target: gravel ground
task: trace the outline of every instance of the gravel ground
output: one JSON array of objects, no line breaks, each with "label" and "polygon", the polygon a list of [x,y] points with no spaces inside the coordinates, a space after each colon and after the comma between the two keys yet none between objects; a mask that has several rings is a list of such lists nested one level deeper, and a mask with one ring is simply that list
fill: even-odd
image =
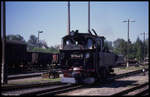
[{"label": "gravel ground", "polygon": [[148,89],[149,87],[150,86],[146,86],[146,87],[136,90],[132,92],[130,92],[124,96],[130,96],[133,95],[131,96],[135,95],[135,94],[140,92],[144,90],[144,89]]},{"label": "gravel ground", "polygon": [[[12,85],[25,84],[31,84],[42,83],[49,82],[49,80],[47,81],[48,80],[43,80],[43,78],[41,77],[34,77],[30,78],[18,79],[8,80],[8,85]],[[120,74],[133,71],[138,70],[133,67],[130,67],[132,68],[126,69],[114,68],[114,73],[116,74]],[[135,69],[132,69],[133,68]]]},{"label": "gravel ground", "polygon": [[[76,90],[71,92],[65,93],[62,95],[110,95],[114,93],[116,93],[123,90],[127,89],[137,84],[141,83],[145,81],[148,81],[148,76],[140,76],[142,75],[138,76],[130,77],[118,80],[117,80],[113,83],[108,85],[106,84],[107,85],[94,86],[93,88],[81,89]],[[12,80],[8,80],[8,85],[7,83],[8,87],[10,85],[15,85],[30,84],[36,84],[43,83],[52,82],[52,80],[43,79],[42,77],[32,77],[32,78],[16,79]],[[116,74],[120,74],[133,71],[136,69],[122,69],[116,68],[114,69]]]},{"label": "gravel ground", "polygon": [[122,91],[133,87],[139,84],[141,84],[145,82],[149,82],[149,77],[147,73],[146,76],[143,76],[141,73],[140,75],[134,76],[133,76],[126,78],[118,79],[112,83],[108,84],[101,85],[97,86],[94,86],[90,88],[80,89],[76,90],[61,94],[59,95],[68,95],[66,96],[72,95],[70,96],[75,95],[79,95],[83,96],[87,95],[88,96],[107,96],[111,95],[115,93],[117,93]]}]

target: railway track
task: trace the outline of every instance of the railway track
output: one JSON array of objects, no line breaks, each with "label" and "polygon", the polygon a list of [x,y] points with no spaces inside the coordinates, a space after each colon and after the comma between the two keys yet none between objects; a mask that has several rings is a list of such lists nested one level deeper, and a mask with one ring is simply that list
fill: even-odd
[{"label": "railway track", "polygon": [[[71,84],[66,86],[62,86],[48,90],[44,91],[45,92],[41,91],[41,93],[37,92],[38,93],[32,93],[32,95],[41,96],[50,95],[54,95],[66,92],[77,89],[80,89],[84,87],[83,85],[71,85]],[[27,95],[28,95],[28,94],[27,93]]]},{"label": "railway track", "polygon": [[146,83],[138,85],[132,88],[122,91],[118,93],[116,93],[110,96],[130,96],[128,95],[140,96],[149,95],[149,89],[148,82],[146,82]]},{"label": "railway track", "polygon": [[[139,70],[134,71],[121,74],[119,74],[111,78],[108,79],[117,79],[126,77],[136,75],[140,73],[143,73],[143,70],[141,69]],[[149,69],[145,69],[145,72],[149,71],[147,70]]]},{"label": "railway track", "polygon": [[28,78],[41,76],[42,73],[45,73],[43,72],[38,72],[40,73],[35,73],[23,74],[14,75],[10,75],[8,76],[8,80],[20,79],[24,78]]},{"label": "railway track", "polygon": [[58,93],[63,92],[69,91],[74,89],[78,89],[82,87],[81,85],[73,85],[69,84],[66,84],[62,85],[58,85],[48,86],[35,88],[35,87],[28,89],[19,90],[11,91],[3,92],[2,95],[7,96],[12,96],[16,95],[23,96],[29,96],[34,95],[38,96],[47,95],[54,95]]},{"label": "railway track", "polygon": [[65,83],[57,82],[50,82],[46,83],[43,83],[33,84],[19,85],[13,86],[1,87],[1,91],[5,91],[4,92],[8,91],[21,90],[26,89],[35,88],[47,86],[59,85],[63,85]]},{"label": "railway track", "polygon": [[[33,86],[32,85],[30,86],[25,86],[24,84],[24,87],[11,87],[9,90],[8,88],[2,89],[3,93],[1,94],[8,95],[17,95],[18,92],[18,95],[40,95],[38,96],[43,95],[54,95],[70,91],[76,89],[88,87],[90,86],[82,85],[78,85],[64,84],[60,83],[56,84],[58,83],[52,84],[52,83],[50,84],[46,83],[42,85],[41,84]],[[143,72],[141,71],[143,70],[139,70],[135,71],[122,74],[117,75],[109,79],[110,80],[112,80],[126,77],[135,75]],[[147,68],[146,70],[148,70]],[[12,92],[9,92],[10,91]]]}]

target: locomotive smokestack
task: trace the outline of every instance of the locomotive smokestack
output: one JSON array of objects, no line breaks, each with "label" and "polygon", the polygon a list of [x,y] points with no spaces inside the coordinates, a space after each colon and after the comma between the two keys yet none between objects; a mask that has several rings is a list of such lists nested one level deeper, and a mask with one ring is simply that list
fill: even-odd
[{"label": "locomotive smokestack", "polygon": [[70,1],[68,1],[68,35],[70,35]]},{"label": "locomotive smokestack", "polygon": [[88,3],[88,31],[90,31],[90,0]]}]

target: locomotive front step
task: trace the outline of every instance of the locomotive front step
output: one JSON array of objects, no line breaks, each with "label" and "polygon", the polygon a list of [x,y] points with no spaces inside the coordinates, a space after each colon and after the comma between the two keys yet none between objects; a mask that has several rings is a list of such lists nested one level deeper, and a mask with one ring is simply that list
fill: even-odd
[{"label": "locomotive front step", "polygon": [[75,84],[76,82],[75,78],[71,77],[62,77],[61,80],[62,83],[70,83]]}]

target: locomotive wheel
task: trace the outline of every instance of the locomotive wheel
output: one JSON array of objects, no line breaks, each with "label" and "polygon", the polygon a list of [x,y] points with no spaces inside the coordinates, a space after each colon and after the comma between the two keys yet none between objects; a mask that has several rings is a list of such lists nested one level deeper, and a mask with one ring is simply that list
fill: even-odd
[{"label": "locomotive wheel", "polygon": [[107,78],[107,74],[108,74],[106,69],[104,67],[102,70],[102,77],[105,81]]}]

